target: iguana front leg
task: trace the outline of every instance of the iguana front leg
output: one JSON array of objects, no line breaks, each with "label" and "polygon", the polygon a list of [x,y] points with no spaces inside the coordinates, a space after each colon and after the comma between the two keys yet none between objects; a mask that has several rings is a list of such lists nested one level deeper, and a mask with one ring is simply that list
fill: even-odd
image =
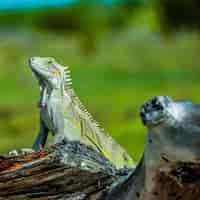
[{"label": "iguana front leg", "polygon": [[41,87],[40,85],[40,97],[41,95],[40,100],[38,104],[38,107],[42,108],[46,106],[47,94],[47,88],[46,87],[42,85]]},{"label": "iguana front leg", "polygon": [[52,144],[56,144],[61,142],[65,139],[67,140],[67,138],[65,138],[64,130],[64,117],[62,104],[56,104],[56,102],[53,106],[52,112],[51,113],[51,117],[53,125],[53,128],[52,132],[53,136],[52,140]]},{"label": "iguana front leg", "polygon": [[40,121],[40,127],[39,132],[32,147],[32,150],[33,148],[36,152],[37,151],[44,147],[44,146],[46,142],[49,130],[42,121],[41,119]]}]

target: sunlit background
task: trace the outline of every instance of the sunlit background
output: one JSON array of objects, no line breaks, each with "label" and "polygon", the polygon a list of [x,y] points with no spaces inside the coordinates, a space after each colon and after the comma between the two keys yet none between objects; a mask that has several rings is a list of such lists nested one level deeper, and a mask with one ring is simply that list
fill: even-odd
[{"label": "sunlit background", "polygon": [[36,81],[29,70],[27,61],[30,56],[54,56],[60,63],[71,66],[74,88],[82,101],[95,118],[136,160],[141,156],[144,147],[146,131],[139,119],[139,109],[143,102],[156,95],[168,95],[175,99],[189,99],[200,103],[200,0],[185,1],[181,0],[98,0],[80,0],[0,0],[0,152],[27,147],[31,147],[39,126],[39,110],[36,106],[39,98],[39,89]]}]

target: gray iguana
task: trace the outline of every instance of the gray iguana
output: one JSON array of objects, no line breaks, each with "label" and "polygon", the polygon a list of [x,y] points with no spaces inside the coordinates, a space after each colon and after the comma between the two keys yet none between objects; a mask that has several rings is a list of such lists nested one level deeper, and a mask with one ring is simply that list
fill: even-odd
[{"label": "gray iguana", "polygon": [[118,168],[129,167],[133,167],[133,160],[122,147],[118,144],[107,134],[99,126],[82,104],[72,88],[72,83],[68,67],[65,67],[56,62],[54,58],[42,57],[34,57],[29,59],[29,65],[33,73],[36,77],[39,83],[40,89],[40,99],[39,103],[40,111],[40,130],[33,146],[33,150],[38,150],[45,145],[49,131],[51,131],[53,135],[53,144],[59,143],[63,140],[67,140],[69,141],[76,140],[91,146],[96,150],[101,153],[113,163]]}]

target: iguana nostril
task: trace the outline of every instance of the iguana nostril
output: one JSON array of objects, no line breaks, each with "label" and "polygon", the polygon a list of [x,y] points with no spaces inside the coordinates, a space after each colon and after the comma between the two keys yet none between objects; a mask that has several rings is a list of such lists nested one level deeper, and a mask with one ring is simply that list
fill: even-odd
[{"label": "iguana nostril", "polygon": [[36,60],[35,57],[30,57],[32,58],[28,58],[30,59],[28,61],[30,65]]},{"label": "iguana nostril", "polygon": [[36,59],[33,57],[29,59],[31,60],[29,61],[34,61]]}]

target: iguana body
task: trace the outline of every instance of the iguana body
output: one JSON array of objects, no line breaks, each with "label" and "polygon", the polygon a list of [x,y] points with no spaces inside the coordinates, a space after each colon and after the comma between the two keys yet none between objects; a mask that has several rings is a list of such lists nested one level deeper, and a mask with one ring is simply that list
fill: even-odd
[{"label": "iguana body", "polygon": [[34,74],[38,80],[40,87],[41,98],[39,103],[40,109],[40,128],[39,133],[33,146],[33,150],[38,150],[45,145],[47,137],[49,131],[51,131],[53,135],[53,144],[63,141],[61,140],[76,140],[91,146],[95,149],[100,152],[114,164],[117,168],[128,167],[133,167],[133,162],[131,158],[123,148],[118,144],[107,134],[101,129],[84,107],[75,93],[71,86],[71,80],[69,72],[66,67],[64,67],[59,64],[52,58],[44,58],[36,57],[29,60],[30,67]]}]

